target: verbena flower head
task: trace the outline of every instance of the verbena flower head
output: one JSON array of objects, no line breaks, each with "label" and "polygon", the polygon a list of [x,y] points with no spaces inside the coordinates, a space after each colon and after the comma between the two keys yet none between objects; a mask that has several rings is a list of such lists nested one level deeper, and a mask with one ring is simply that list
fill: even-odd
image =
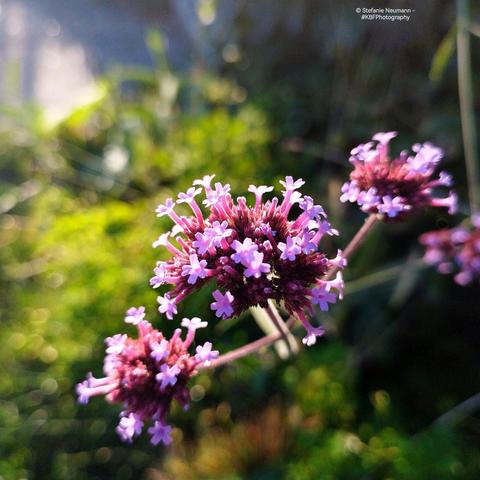
[{"label": "verbena flower head", "polygon": [[443,151],[429,142],[412,145],[413,154],[403,150],[398,157],[392,160],[389,155],[389,143],[397,134],[396,132],[376,133],[370,142],[358,146],[353,149],[349,161],[355,166],[350,175],[350,181],[345,183],[342,188],[341,202],[357,203],[364,212],[383,215],[385,220],[400,220],[412,212],[427,206],[446,207],[450,214],[455,214],[457,206],[457,195],[451,190],[447,197],[438,198],[435,194],[436,189],[440,187],[448,188],[452,186],[452,179],[450,175],[441,171],[438,178],[433,178],[434,173],[443,156]]},{"label": "verbena flower head", "polygon": [[[334,289],[341,293],[343,286],[340,275],[334,282],[322,279],[331,267],[343,268],[345,262],[340,251],[334,259],[329,260],[323,252],[317,251],[322,236],[339,234],[328,223],[325,211],[308,196],[302,196],[298,190],[305,182],[288,177],[281,181],[283,198],[263,199],[264,195],[272,191],[274,187],[250,185],[248,189],[253,195],[253,202],[249,205],[245,197],[232,198],[229,186],[217,182],[212,186],[213,176],[205,176],[184,193],[180,193],[176,202],[170,199],[157,208],[157,216],[168,215],[175,223],[172,231],[162,235],[153,245],[166,247],[173,256],[167,261],[157,263],[150,284],[155,288],[165,284],[173,284],[173,290],[158,298],[159,310],[171,319],[177,312],[177,304],[194,291],[213,280],[217,285],[210,307],[218,318],[230,318],[253,306],[266,307],[269,298],[282,303],[289,313],[299,318],[307,330],[306,344],[312,344],[323,331],[319,327],[315,328],[308,322],[307,316],[313,313],[313,304],[319,304],[324,310],[337,299]],[[175,210],[176,204],[187,203],[193,214],[181,217]],[[208,215],[202,214],[201,203],[208,209]],[[293,206],[300,212],[295,216],[290,215]],[[196,199],[203,192],[205,198],[201,202]]]},{"label": "verbena flower head", "polygon": [[420,242],[426,246],[426,252],[423,260],[428,264],[436,266],[438,271],[445,274],[455,273],[454,280],[460,285],[464,286],[480,278],[480,213],[472,216],[470,225],[461,226],[451,229],[445,229],[428,232],[420,236]]},{"label": "verbena flower head", "polygon": [[161,442],[168,445],[171,441],[171,427],[166,424],[166,417],[174,400],[184,407],[188,407],[190,397],[187,383],[201,365],[208,366],[212,360],[218,357],[218,351],[212,350],[212,344],[208,341],[202,346],[196,346],[196,354],[191,355],[188,350],[194,339],[196,329],[206,327],[207,322],[202,322],[199,318],[183,319],[182,325],[188,329],[185,340],[181,339],[181,329],[177,329],[169,340],[147,321],[143,319],[144,315],[144,306],[138,309],[132,308],[128,310],[125,319],[126,323],[133,323],[138,328],[138,338],[132,338],[122,333],[106,339],[106,356],[104,360],[104,378],[95,378],[90,372],[85,381],[77,385],[78,401],[85,405],[92,396],[105,395],[108,401],[121,404],[123,408],[116,430],[122,440],[131,442],[133,438],[141,433],[144,423],[150,420],[154,423],[148,430],[151,436],[151,443],[155,445]]}]

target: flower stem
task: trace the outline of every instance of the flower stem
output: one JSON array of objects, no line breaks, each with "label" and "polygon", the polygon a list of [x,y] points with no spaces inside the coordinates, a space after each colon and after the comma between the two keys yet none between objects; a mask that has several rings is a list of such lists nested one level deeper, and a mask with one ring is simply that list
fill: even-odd
[{"label": "flower stem", "polygon": [[202,369],[205,368],[215,368],[224,364],[229,363],[233,361],[243,357],[275,342],[283,337],[283,332],[276,332],[276,333],[263,337],[257,340],[247,344],[222,355],[215,360],[211,361],[210,365],[207,367],[198,367]]},{"label": "flower stem", "polygon": [[[255,352],[275,342],[285,336],[296,322],[296,318],[292,316],[287,322],[282,325],[283,321],[279,324],[276,309],[270,301],[268,306],[265,310],[277,327],[279,331],[242,346],[218,357],[217,359],[212,361],[208,367],[199,367],[199,369],[210,368],[214,368],[231,362]],[[344,256],[346,259],[350,258],[365,240],[369,232],[377,222],[377,215],[371,214],[367,219],[363,225],[348,244],[344,251]],[[327,272],[325,279],[327,280],[333,277],[339,269],[334,267]],[[275,311],[270,308],[275,308]]]},{"label": "flower stem", "polygon": [[474,105],[471,62],[470,41],[470,11],[469,0],[457,0],[457,20],[458,24],[457,35],[457,48],[458,82],[461,120],[466,168],[467,175],[470,209],[472,214],[480,211],[480,175]]},{"label": "flower stem", "polygon": [[[378,220],[377,214],[371,214],[366,220],[362,226],[355,235],[349,243],[345,249],[343,253],[344,258],[348,260],[356,251],[365,240],[370,230],[374,227]],[[329,280],[339,271],[339,267],[332,267],[327,273],[324,280]]]}]

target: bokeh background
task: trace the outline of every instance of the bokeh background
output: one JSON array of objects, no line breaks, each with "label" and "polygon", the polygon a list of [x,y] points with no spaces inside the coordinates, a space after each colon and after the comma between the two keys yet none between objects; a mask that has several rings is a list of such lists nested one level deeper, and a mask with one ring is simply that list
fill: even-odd
[{"label": "bokeh background", "polygon": [[[271,480],[480,479],[480,359],[479,286],[457,287],[451,279],[423,266],[417,238],[422,231],[457,224],[469,213],[459,111],[455,41],[455,2],[451,1],[245,0],[5,0],[0,3],[0,479]],[[349,265],[345,301],[318,317],[329,333],[315,346],[283,360],[271,349],[193,379],[191,411],[173,411],[174,443],[170,449],[152,447],[143,436],[132,445],[121,444],[114,431],[119,409],[96,397],[85,407],[77,407],[74,388],[89,370],[100,375],[105,337],[131,328],[123,324],[124,311],[131,305],[146,304],[151,322],[168,332],[176,325],[155,314],[156,292],[147,285],[154,263],[163,254],[150,248],[153,240],[171,225],[153,214],[158,202],[186,188],[194,178],[213,173],[242,195],[250,183],[271,184],[287,174],[307,179],[306,191],[325,207],[341,236],[322,245],[331,253],[344,246],[363,222],[363,214],[338,202],[340,186],[349,174],[348,152],[377,131],[399,130],[394,152],[429,139],[446,150],[445,168],[454,174],[462,207],[454,219],[439,211],[427,211],[403,224],[379,225]],[[208,308],[210,291],[203,291],[182,306],[180,315],[208,318],[211,327],[198,340],[211,339],[223,353],[263,334],[249,314],[235,321],[216,322]],[[361,22],[355,7],[414,7],[410,22]],[[474,84],[479,84],[480,39],[473,38]],[[478,4],[471,14],[479,21]]]}]

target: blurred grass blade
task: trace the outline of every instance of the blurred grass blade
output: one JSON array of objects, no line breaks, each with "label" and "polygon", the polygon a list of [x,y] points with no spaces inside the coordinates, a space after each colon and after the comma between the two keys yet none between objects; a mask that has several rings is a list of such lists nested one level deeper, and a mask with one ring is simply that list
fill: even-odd
[{"label": "blurred grass blade", "polygon": [[430,81],[437,83],[441,78],[447,66],[453,55],[455,47],[455,41],[457,30],[456,24],[453,24],[441,42],[437,49],[433,58],[429,74]]},{"label": "blurred grass blade", "polygon": [[478,153],[473,91],[470,40],[470,6],[468,0],[457,0],[457,20],[458,24],[457,39],[458,75],[458,82],[461,120],[468,185],[470,208],[472,214],[480,211],[480,174],[478,162]]},{"label": "blurred grass blade", "polygon": [[419,262],[423,262],[418,257],[415,251],[412,251],[409,255],[406,262],[404,264],[397,281],[389,303],[395,307],[399,307],[404,304],[411,293],[415,288],[418,280],[419,270],[417,266]]},{"label": "blurred grass blade", "polygon": [[155,62],[157,69],[163,72],[170,72],[170,68],[166,57],[165,50],[165,43],[163,38],[160,32],[156,29],[152,29],[154,28],[148,30],[145,36],[145,41]]}]

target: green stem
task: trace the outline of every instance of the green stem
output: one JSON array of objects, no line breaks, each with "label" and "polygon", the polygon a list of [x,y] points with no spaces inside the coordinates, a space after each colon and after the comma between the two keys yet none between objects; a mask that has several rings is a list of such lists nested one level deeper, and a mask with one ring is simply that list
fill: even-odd
[{"label": "green stem", "polygon": [[[369,214],[371,215],[367,218],[362,226],[349,243],[343,252],[343,256],[347,261],[352,256],[364,241],[371,230],[374,227],[378,220],[378,214]],[[340,269],[337,267],[332,267],[327,273],[324,280],[328,280],[334,277]]]},{"label": "green stem", "polygon": [[472,79],[470,43],[470,15],[469,0],[457,0],[457,20],[458,24],[457,37],[458,86],[459,90],[460,109],[464,149],[469,196],[469,200],[471,213],[476,213],[480,211],[480,173],[478,159],[478,152]]}]

